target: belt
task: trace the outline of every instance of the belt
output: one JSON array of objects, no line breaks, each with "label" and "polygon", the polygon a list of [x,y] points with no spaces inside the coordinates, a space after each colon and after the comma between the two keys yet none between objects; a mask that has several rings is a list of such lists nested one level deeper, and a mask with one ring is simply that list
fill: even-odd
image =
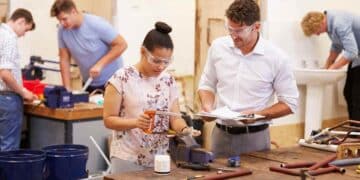
[{"label": "belt", "polygon": [[18,94],[12,91],[0,91],[0,95],[18,95]]},{"label": "belt", "polygon": [[216,122],[216,126],[220,129],[230,134],[236,134],[253,133],[258,132],[264,130],[269,126],[268,124],[264,124],[255,126],[248,126],[238,127],[222,125],[217,123]]}]

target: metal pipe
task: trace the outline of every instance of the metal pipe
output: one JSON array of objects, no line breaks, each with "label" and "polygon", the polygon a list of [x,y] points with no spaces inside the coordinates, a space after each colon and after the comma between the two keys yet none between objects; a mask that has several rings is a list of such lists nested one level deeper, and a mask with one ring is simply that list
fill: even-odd
[{"label": "metal pipe", "polygon": [[234,172],[229,172],[221,174],[216,174],[207,176],[202,180],[220,180],[236,177],[248,175],[252,174],[252,171],[245,169],[242,169],[238,170]]},{"label": "metal pipe", "polygon": [[334,152],[338,151],[337,150],[338,145],[329,145],[321,144],[311,143],[307,143],[306,144],[305,139],[300,139],[298,143],[303,146],[304,146],[317,149],[329,151]]},{"label": "metal pipe", "polygon": [[270,166],[269,169],[271,171],[277,172],[290,175],[296,176],[300,176],[300,172],[298,171],[297,171],[290,169],[278,167],[272,166]]},{"label": "metal pipe", "polygon": [[285,168],[291,169],[296,168],[300,168],[309,167],[315,164],[317,162],[298,162],[296,163],[282,163],[281,162],[280,167]]},{"label": "metal pipe", "polygon": [[359,121],[351,120],[346,120],[346,121],[339,123],[336,125],[328,129],[331,130],[332,130],[342,126],[346,124],[350,124],[350,123],[358,125],[360,125],[360,122]]},{"label": "metal pipe", "polygon": [[313,176],[315,176],[328,173],[333,172],[340,172],[342,174],[346,172],[347,171],[343,168],[341,168],[334,166],[329,166],[329,167],[317,169],[317,170],[308,171],[308,175],[309,174]]},{"label": "metal pipe", "polygon": [[342,127],[350,129],[359,130],[360,130],[360,128],[358,127],[356,127],[348,125],[343,125]]},{"label": "metal pipe", "polygon": [[315,170],[326,165],[337,158],[337,155],[335,154],[333,154],[325,158],[323,159],[325,160],[323,160],[319,162],[318,162],[310,167],[309,166],[309,171],[314,170]]},{"label": "metal pipe", "polygon": [[324,129],[320,132],[312,136],[310,136],[306,139],[305,140],[306,143],[310,143],[315,139],[318,137],[323,136],[321,135],[325,135],[329,133],[329,128],[326,128]]},{"label": "metal pipe", "polygon": [[340,166],[345,166],[356,165],[360,164],[360,158],[352,158],[350,159],[344,159],[332,161],[333,162],[329,163],[329,165]]},{"label": "metal pipe", "polygon": [[173,116],[178,117],[182,117],[182,114],[180,113],[165,111],[156,111],[157,116],[158,115]]},{"label": "metal pipe", "polygon": [[[330,134],[335,135],[345,135],[349,132],[341,131],[331,131]],[[360,132],[351,132],[350,135],[360,136]]]}]

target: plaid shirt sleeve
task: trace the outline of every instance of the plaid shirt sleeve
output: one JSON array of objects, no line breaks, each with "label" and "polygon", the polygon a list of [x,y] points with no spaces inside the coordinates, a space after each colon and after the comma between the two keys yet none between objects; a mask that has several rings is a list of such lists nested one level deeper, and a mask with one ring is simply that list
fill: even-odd
[{"label": "plaid shirt sleeve", "polygon": [[16,39],[11,38],[7,36],[2,36],[4,37],[0,37],[0,69],[15,69],[16,67],[14,63],[14,61],[17,57],[17,53],[16,49],[17,45]]}]

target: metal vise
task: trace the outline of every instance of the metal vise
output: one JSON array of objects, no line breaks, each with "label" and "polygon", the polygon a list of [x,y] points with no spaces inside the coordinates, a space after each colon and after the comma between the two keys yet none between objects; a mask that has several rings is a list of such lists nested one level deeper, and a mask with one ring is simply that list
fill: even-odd
[{"label": "metal vise", "polygon": [[[59,64],[59,62],[57,61],[43,59],[41,56],[31,56],[30,59],[30,63],[23,68],[22,71],[22,75],[24,79],[29,80],[34,80],[36,79],[41,80],[45,79],[43,70],[49,71],[60,72],[60,70],[58,69],[53,68],[49,68],[41,66],[35,65],[38,64],[43,64],[48,63],[55,64]],[[77,65],[75,64],[70,64],[70,66],[77,67]]]},{"label": "metal vise", "polygon": [[44,92],[44,96],[46,100],[45,103],[46,106],[50,108],[70,108],[74,106],[74,102],[72,100],[72,93],[67,91],[63,86],[53,86],[49,85],[45,87]]},{"label": "metal vise", "polygon": [[182,163],[188,163],[206,165],[214,160],[214,156],[213,153],[202,148],[201,147],[195,140],[192,136],[184,136],[180,137],[176,136],[176,137],[170,139],[170,155],[172,159],[177,163],[175,164]]}]

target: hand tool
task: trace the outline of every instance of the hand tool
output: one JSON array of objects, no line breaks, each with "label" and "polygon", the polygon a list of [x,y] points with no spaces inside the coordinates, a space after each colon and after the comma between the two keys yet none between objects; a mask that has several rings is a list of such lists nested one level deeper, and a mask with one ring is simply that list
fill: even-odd
[{"label": "hand tool", "polygon": [[171,112],[167,111],[156,111],[156,114],[159,115],[171,116],[182,117],[182,114],[180,113]]},{"label": "hand tool", "polygon": [[93,78],[91,77],[89,77],[84,85],[82,89],[82,91],[86,91],[86,90],[93,80]]}]

